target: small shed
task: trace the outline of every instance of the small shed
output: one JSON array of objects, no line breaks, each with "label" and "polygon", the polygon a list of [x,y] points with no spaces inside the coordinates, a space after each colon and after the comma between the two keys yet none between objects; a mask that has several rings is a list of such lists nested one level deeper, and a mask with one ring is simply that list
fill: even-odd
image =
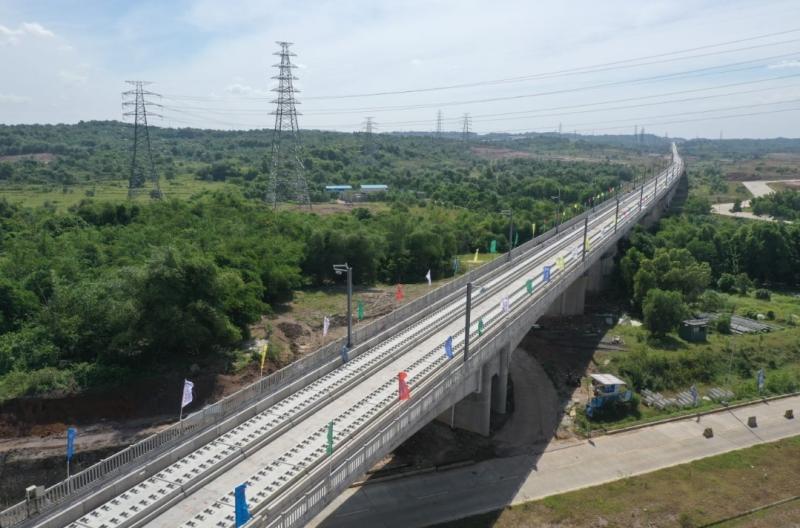
[{"label": "small shed", "polygon": [[351,185],[326,185],[325,188],[326,192],[336,194],[340,194],[344,192],[353,190]]},{"label": "small shed", "polygon": [[686,341],[691,342],[699,342],[706,341],[708,328],[708,319],[688,319],[681,322],[678,332],[680,337]]},{"label": "small shed", "polygon": [[632,392],[627,389],[626,382],[611,374],[598,373],[600,374],[590,374],[592,386],[592,396],[586,406],[586,413],[590,418],[595,414],[596,410],[603,407],[610,402],[619,401],[628,402],[632,396]]},{"label": "small shed", "polygon": [[361,184],[360,187],[360,192],[368,194],[386,192],[388,191],[388,185],[384,184]]}]

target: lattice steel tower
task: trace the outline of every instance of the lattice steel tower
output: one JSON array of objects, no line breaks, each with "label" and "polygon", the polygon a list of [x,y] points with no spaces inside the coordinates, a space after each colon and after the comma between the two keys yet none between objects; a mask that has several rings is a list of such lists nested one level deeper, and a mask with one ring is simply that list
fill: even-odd
[{"label": "lattice steel tower", "polygon": [[463,117],[462,135],[462,139],[465,143],[469,141],[471,124],[471,118],[469,113],[465,113]]},{"label": "lattice steel tower", "polygon": [[278,75],[271,77],[278,80],[278,86],[271,90],[277,93],[277,98],[272,101],[277,107],[272,113],[275,119],[271,151],[272,155],[266,200],[275,208],[279,202],[294,202],[311,207],[304,167],[302,160],[302,152],[296,106],[298,102],[295,98],[296,91],[293,86],[293,81],[298,79],[293,74],[294,67],[290,58],[297,55],[288,49],[293,43],[278,41],[281,49],[273,54],[280,56],[280,63],[274,65],[278,70]]},{"label": "lattice steel tower", "polygon": [[440,109],[437,113],[436,126],[436,137],[441,139],[442,135],[442,112]]},{"label": "lattice steel tower", "polygon": [[134,136],[131,154],[129,185],[129,198],[144,188],[147,180],[151,181],[152,187],[150,194],[152,198],[162,198],[162,193],[159,186],[159,177],[155,167],[152,151],[147,118],[149,112],[150,116],[162,117],[163,116],[148,111],[148,106],[162,107],[161,105],[152,102],[148,97],[160,97],[160,95],[144,89],[145,85],[152,84],[144,81],[125,81],[134,88],[123,93],[123,109],[134,108],[123,113],[124,117],[134,116]]},{"label": "lattice steel tower", "polygon": [[376,150],[376,146],[373,135],[376,127],[376,124],[373,117],[367,117],[364,124],[365,137],[364,146],[364,150],[365,154],[370,155],[374,154]]}]

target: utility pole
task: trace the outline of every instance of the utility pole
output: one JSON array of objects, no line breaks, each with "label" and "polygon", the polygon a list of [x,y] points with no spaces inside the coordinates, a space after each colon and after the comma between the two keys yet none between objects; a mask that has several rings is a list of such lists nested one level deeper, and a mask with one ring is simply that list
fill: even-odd
[{"label": "utility pole", "polygon": [[618,221],[619,213],[619,204],[620,204],[619,200],[618,193],[615,192],[616,204],[615,218],[614,231],[616,234],[617,230]]},{"label": "utility pole", "polygon": [[586,248],[588,236],[588,212],[585,217],[584,226],[583,244],[582,253],[582,261],[585,261],[586,252]]},{"label": "utility pole", "polygon": [[507,210],[503,210],[501,213],[509,216],[509,248],[507,256],[507,261],[511,262],[512,258],[513,242],[513,212],[512,208]]},{"label": "utility pole", "polygon": [[440,139],[441,139],[443,131],[442,130],[442,123],[443,115],[441,110],[440,109],[437,113],[436,128],[436,137]]},{"label": "utility pole", "polygon": [[273,54],[280,57],[280,63],[274,65],[279,73],[271,78],[278,80],[278,86],[271,90],[277,93],[277,98],[271,101],[276,104],[276,109],[270,114],[275,115],[271,152],[272,156],[267,191],[266,201],[275,208],[279,202],[292,201],[302,205],[307,205],[310,209],[311,205],[302,157],[302,148],[296,108],[298,102],[295,97],[296,91],[293,86],[293,81],[298,79],[292,72],[296,66],[290,61],[296,54],[290,51],[291,42],[277,41],[281,49]]},{"label": "utility pole", "polygon": [[472,282],[468,282],[466,288],[466,303],[465,326],[464,353],[464,362],[466,363],[468,359],[468,354],[470,334],[471,301]]},{"label": "utility pole", "polygon": [[[126,83],[132,85],[133,89],[121,93],[124,99],[122,105],[124,110],[133,106],[133,110],[123,111],[123,117],[134,116],[134,136],[131,154],[128,196],[132,197],[145,187],[146,180],[150,179],[152,186],[150,193],[151,198],[158,199],[162,197],[159,184],[159,178],[156,171],[152,151],[147,118],[148,114],[148,106],[162,107],[161,105],[152,102],[148,97],[162,97],[156,93],[143,89],[151,82],[139,81],[126,81]],[[162,117],[161,115],[150,112],[150,116]]]},{"label": "utility pole", "polygon": [[352,347],[352,268],[346,262],[345,264],[333,265],[333,269],[337,275],[346,274],[347,280],[347,321],[348,325],[347,342],[346,346],[349,351]]},{"label": "utility pole", "polygon": [[551,196],[551,199],[556,198],[557,200],[557,211],[556,224],[555,228],[557,234],[561,221],[561,190],[559,185],[558,192],[557,196]]},{"label": "utility pole", "polygon": [[471,119],[469,113],[465,113],[463,116],[462,135],[462,139],[465,143],[469,141],[471,130],[470,131],[471,125]]}]

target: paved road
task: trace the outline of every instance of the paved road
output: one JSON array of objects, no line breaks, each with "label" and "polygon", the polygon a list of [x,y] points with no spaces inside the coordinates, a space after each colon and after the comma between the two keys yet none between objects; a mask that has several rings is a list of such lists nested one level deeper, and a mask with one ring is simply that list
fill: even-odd
[{"label": "paved road", "polygon": [[[541,454],[534,453],[485,461],[471,466],[352,488],[335,500],[309,525],[330,528],[350,526],[391,527],[407,528],[452,520],[552,495],[603,483],[754,445],[800,434],[800,419],[788,420],[782,417],[787,408],[800,409],[800,397],[793,397],[702,417],[698,423],[694,418],[654,426],[622,434],[598,437],[592,441],[552,444]],[[747,416],[757,416],[759,427],[753,430],[746,426]],[[716,435],[711,439],[702,438],[704,427],[712,427]]]},{"label": "paved road", "polygon": [[[712,212],[716,214],[740,218],[768,221],[777,221],[773,217],[765,215],[761,216],[754,215],[753,213],[744,211],[740,212],[731,212],[734,203],[721,203],[712,205]],[[779,180],[763,181],[759,180],[757,181],[747,181],[742,183],[754,197],[760,197],[775,192],[768,184],[780,182],[800,182],[800,180]],[[741,205],[745,208],[750,207],[750,200],[744,200]]]}]

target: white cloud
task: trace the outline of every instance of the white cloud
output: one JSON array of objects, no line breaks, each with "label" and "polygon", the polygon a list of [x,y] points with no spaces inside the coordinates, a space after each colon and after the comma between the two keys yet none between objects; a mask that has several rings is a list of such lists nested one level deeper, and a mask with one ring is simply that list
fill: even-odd
[{"label": "white cloud", "polygon": [[10,94],[6,94],[0,93],[0,104],[19,104],[28,102],[31,100],[30,97]]},{"label": "white cloud", "polygon": [[263,90],[251,87],[251,86],[239,83],[235,83],[229,85],[225,87],[225,92],[233,95],[250,96],[269,96],[271,92]]},{"label": "white cloud", "polygon": [[38,23],[33,22],[29,23],[23,23],[16,29],[12,29],[4,25],[0,25],[0,43],[12,44],[14,45],[18,44],[20,40],[28,36],[39,38],[54,38],[55,34]]},{"label": "white cloud", "polygon": [[65,82],[69,84],[77,85],[81,85],[85,84],[88,80],[88,76],[84,74],[75,71],[62,69],[58,73],[59,78]]},{"label": "white cloud", "polygon": [[767,69],[779,69],[796,68],[800,68],[800,60],[784,60],[778,63],[769,65]]}]

